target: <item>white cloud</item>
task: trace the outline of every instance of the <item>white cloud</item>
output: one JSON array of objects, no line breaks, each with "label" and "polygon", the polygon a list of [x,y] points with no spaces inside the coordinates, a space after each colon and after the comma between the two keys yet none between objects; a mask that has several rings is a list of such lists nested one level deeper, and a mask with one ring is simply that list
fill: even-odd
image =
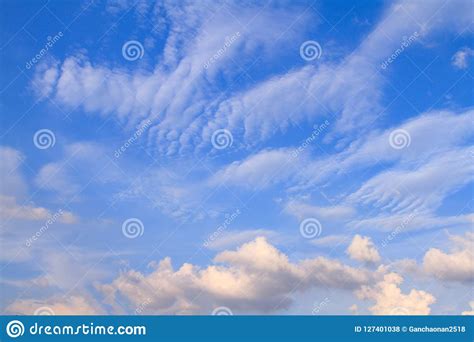
[{"label": "white cloud", "polygon": [[363,286],[360,290],[356,292],[359,298],[373,301],[376,303],[368,309],[374,314],[379,315],[425,315],[429,314],[431,310],[430,305],[436,301],[435,297],[429,293],[421,290],[413,289],[407,294],[402,293],[400,286],[404,280],[398,273],[387,273],[384,278],[373,286]]},{"label": "white cloud", "polygon": [[370,237],[364,237],[359,235],[355,235],[351,243],[347,249],[347,253],[352,259],[363,262],[372,263],[376,263],[380,261],[380,256]]},{"label": "white cloud", "polygon": [[469,64],[469,59],[473,57],[474,55],[474,50],[470,48],[466,47],[465,47],[455,53],[452,58],[452,65],[459,69],[467,69]]},{"label": "white cloud", "polygon": [[424,256],[423,261],[423,268],[425,272],[441,280],[448,281],[455,281],[471,283],[474,279],[474,258],[473,254],[474,240],[474,233],[468,232],[463,236],[453,236],[451,239],[454,245],[452,253],[448,253],[436,248],[429,249]]},{"label": "white cloud", "polygon": [[223,183],[253,188],[262,188],[267,187],[291,177],[299,167],[292,157],[292,149],[279,149],[277,150],[264,150],[252,155],[244,160],[234,162],[218,172],[211,178],[210,183],[215,184]]},{"label": "white cloud", "polygon": [[58,219],[60,222],[69,224],[76,223],[78,219],[72,212],[60,210],[62,211],[55,213],[53,213],[49,210],[45,208],[32,205],[19,205],[13,197],[1,196],[0,194],[0,218],[3,220],[26,220],[39,221],[37,220],[45,221],[49,219],[54,215],[58,215]]},{"label": "white cloud", "polygon": [[[375,130],[365,135],[361,135],[346,148],[339,153],[307,163],[297,176],[301,187],[310,187],[329,180],[333,181],[352,172],[375,165],[393,166],[396,162],[398,167],[403,169],[401,171],[419,168],[425,163],[449,152],[463,153],[459,146],[463,146],[464,142],[474,135],[474,129],[471,124],[474,110],[466,110],[459,113],[447,111],[434,111],[422,114],[399,125],[380,131]],[[404,130],[410,134],[410,145],[405,148],[397,150],[390,145],[390,134],[395,130]]]},{"label": "white cloud", "polygon": [[[226,3],[226,12],[217,3],[206,7],[189,4],[179,7],[165,2],[162,9],[171,28],[163,52],[163,58],[151,73],[141,69],[131,72],[94,64],[83,57],[68,57],[58,66],[50,66],[39,79],[49,81],[41,87],[47,89],[58,103],[71,107],[82,106],[85,111],[116,115],[124,122],[134,124],[146,118],[156,123],[149,131],[149,142],[163,154],[171,154],[192,149],[208,148],[211,135],[218,128],[227,127],[249,145],[254,145],[287,128],[294,123],[320,117],[329,110],[334,113],[341,113],[336,128],[340,132],[346,132],[355,128],[363,129],[382,108],[380,104],[383,82],[378,65],[399,46],[403,37],[419,30],[424,36],[439,27],[448,27],[455,30],[462,29],[470,22],[468,0],[454,4],[432,1],[426,3],[399,1],[388,9],[378,25],[349,56],[338,63],[330,62],[296,68],[285,75],[270,76],[253,87],[232,93],[229,97],[216,99],[208,96],[216,91],[212,81],[221,74],[231,82],[236,70],[233,60],[241,61],[252,60],[256,52],[265,62],[279,58],[275,51],[284,51],[296,41],[304,41],[301,28],[311,20],[301,7],[295,5],[284,11],[279,8],[250,6],[246,9],[232,3]],[[202,66],[222,46],[226,37],[241,31],[241,36],[207,72]],[[285,33],[275,40],[275,31]],[[246,23],[245,30],[240,23]]]},{"label": "white cloud", "polygon": [[[474,164],[470,158],[472,147],[449,151],[437,156],[421,166],[413,169],[394,169],[380,173],[362,185],[360,189],[348,197],[350,203],[358,203],[371,206],[394,213],[416,212],[426,210],[433,210],[439,207],[445,197],[472,181],[474,177]],[[446,172],[449,168],[450,176],[446,178]]]},{"label": "white cloud", "polygon": [[282,253],[267,242],[265,238],[259,237],[234,251],[223,251],[216,256],[213,264],[203,269],[187,263],[175,271],[172,267],[170,258],[166,258],[148,275],[132,270],[123,273],[111,283],[99,286],[103,293],[107,296],[109,303],[113,303],[118,295],[127,299],[135,307],[146,301],[146,312],[173,313],[210,313],[213,307],[221,305],[228,306],[235,312],[270,312],[287,308],[292,302],[293,293],[317,286],[351,289],[367,283],[371,277],[367,271],[346,266],[337,261],[320,257],[293,263]]}]

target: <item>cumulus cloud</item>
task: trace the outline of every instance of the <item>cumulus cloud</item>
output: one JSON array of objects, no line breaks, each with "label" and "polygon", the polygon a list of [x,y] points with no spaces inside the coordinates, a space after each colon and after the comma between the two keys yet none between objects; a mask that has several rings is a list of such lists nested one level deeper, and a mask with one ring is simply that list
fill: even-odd
[{"label": "cumulus cloud", "polygon": [[375,263],[379,262],[381,258],[377,250],[370,237],[364,237],[359,235],[355,235],[351,243],[347,249],[348,254],[352,259],[363,262],[371,263]]},{"label": "cumulus cloud", "polygon": [[413,289],[407,294],[402,293],[400,286],[403,282],[403,278],[398,274],[393,272],[385,275],[383,279],[372,286],[363,285],[356,293],[359,298],[373,301],[376,303],[368,309],[375,315],[425,315],[429,314],[431,310],[430,305],[436,301],[435,297],[429,293],[421,290]]},{"label": "cumulus cloud", "polygon": [[111,305],[118,297],[125,298],[134,308],[146,303],[145,312],[166,313],[210,313],[213,307],[224,305],[236,312],[272,312],[287,308],[292,302],[294,294],[318,286],[335,288],[354,289],[370,281],[371,276],[368,271],[347,266],[335,260],[319,257],[294,263],[284,254],[266,241],[265,237],[260,237],[243,245],[235,250],[223,251],[214,258],[214,263],[205,268],[186,263],[177,270],[173,269],[170,258],[163,259],[148,275],[131,269],[123,273],[111,283],[98,286]]},{"label": "cumulus cloud", "polygon": [[473,254],[474,240],[474,233],[468,232],[463,236],[452,236],[451,239],[453,243],[453,249],[451,253],[443,251],[437,248],[432,248],[427,251],[423,259],[423,268],[426,273],[444,281],[455,281],[469,283],[474,280],[474,258]]}]

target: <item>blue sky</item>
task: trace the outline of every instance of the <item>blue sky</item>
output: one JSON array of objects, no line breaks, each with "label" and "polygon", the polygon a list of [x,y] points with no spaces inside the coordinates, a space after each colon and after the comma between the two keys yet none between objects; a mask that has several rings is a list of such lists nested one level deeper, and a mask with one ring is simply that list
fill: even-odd
[{"label": "blue sky", "polygon": [[2,1],[1,22],[1,204],[1,307],[3,313],[108,314],[262,314],[460,314],[474,311],[473,280],[472,182],[473,176],[472,67],[474,52],[472,36],[472,4],[468,1],[358,1],[237,1],[122,1],[100,2]]}]

